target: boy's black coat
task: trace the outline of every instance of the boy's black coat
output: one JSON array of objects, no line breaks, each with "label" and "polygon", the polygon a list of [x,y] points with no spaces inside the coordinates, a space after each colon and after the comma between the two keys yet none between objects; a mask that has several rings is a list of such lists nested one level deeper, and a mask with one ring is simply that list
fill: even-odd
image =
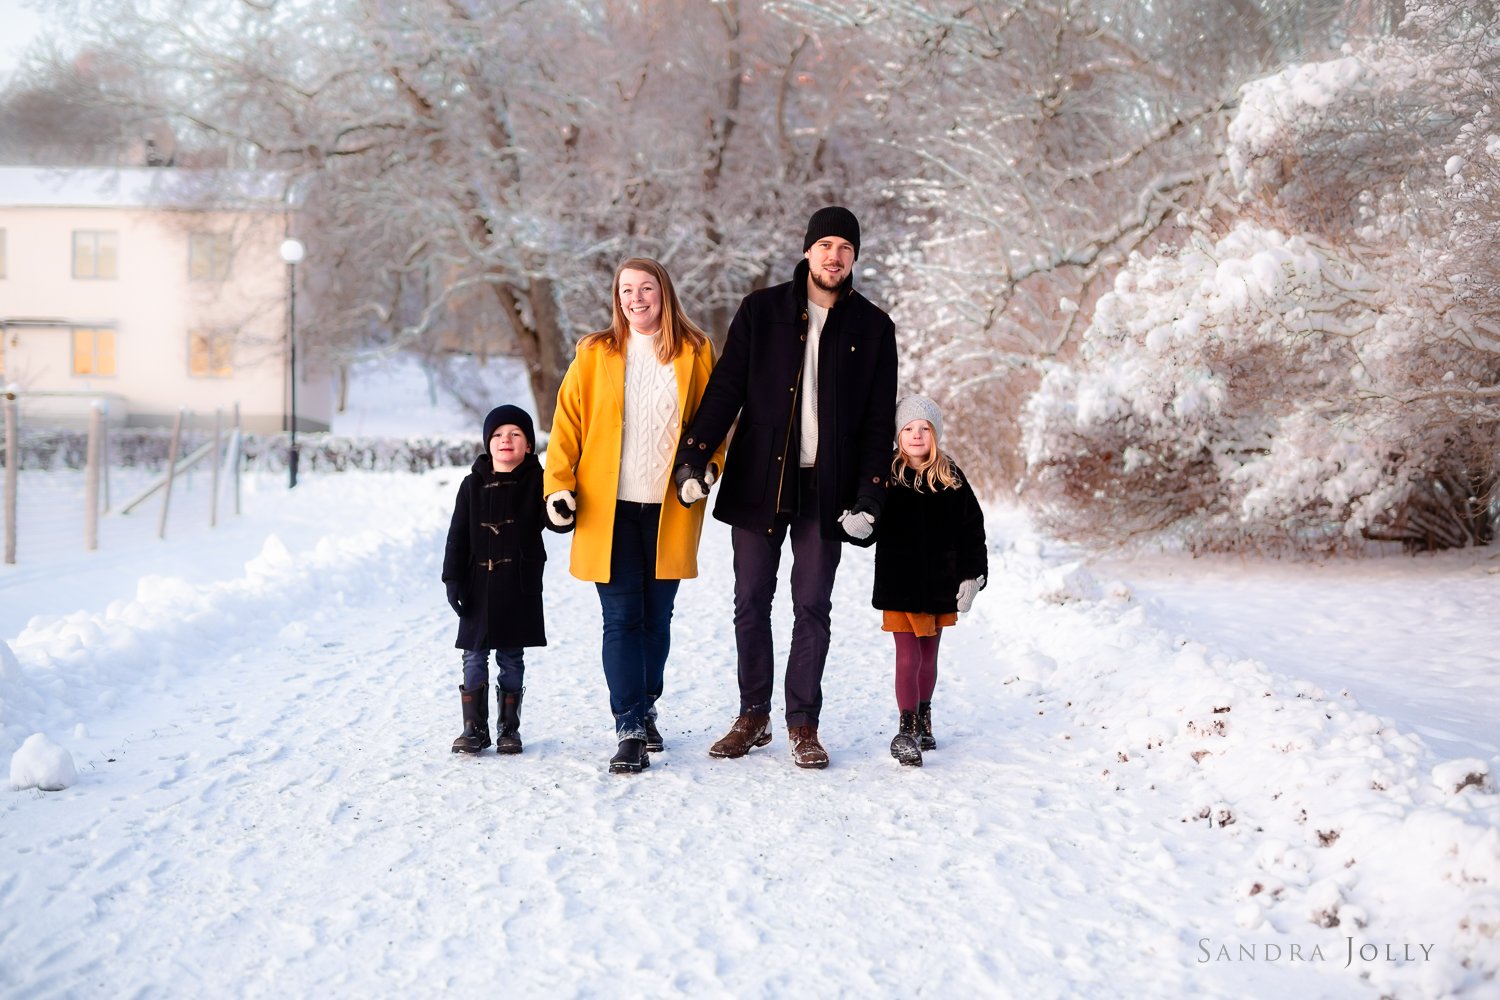
[{"label": "boy's black coat", "polygon": [[893,477],[874,536],[876,541],[873,605],[878,609],[933,614],[955,613],[959,582],[987,575],[987,552],[982,511],[974,493],[961,471],[956,468],[962,483],[955,488],[915,491],[909,471],[901,480]]},{"label": "boy's black coat", "polygon": [[455,645],[464,650],[546,646],[542,598],[546,552],[541,533],[546,523],[543,505],[542,469],[534,454],[528,454],[513,472],[495,472],[488,454],[478,457],[459,488],[446,543],[442,580],[459,582],[464,610]]}]

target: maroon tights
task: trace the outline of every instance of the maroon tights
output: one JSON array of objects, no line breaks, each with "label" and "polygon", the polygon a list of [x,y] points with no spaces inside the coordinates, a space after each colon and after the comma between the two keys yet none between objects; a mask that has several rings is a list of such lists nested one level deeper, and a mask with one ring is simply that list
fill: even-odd
[{"label": "maroon tights", "polygon": [[935,687],[937,672],[937,657],[942,631],[940,627],[935,635],[920,637],[908,632],[893,633],[896,649],[895,691],[900,711],[915,711],[919,702],[930,701]]}]

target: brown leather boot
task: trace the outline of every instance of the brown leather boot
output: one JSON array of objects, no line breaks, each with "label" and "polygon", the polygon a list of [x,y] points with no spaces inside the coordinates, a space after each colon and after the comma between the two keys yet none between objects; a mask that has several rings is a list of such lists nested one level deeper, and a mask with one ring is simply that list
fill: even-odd
[{"label": "brown leather boot", "polygon": [[757,714],[745,713],[738,716],[725,736],[712,745],[709,751],[709,756],[717,758],[737,758],[745,756],[750,749],[767,745],[771,742],[772,737],[769,725],[769,714]]},{"label": "brown leather boot", "polygon": [[799,767],[813,769],[827,768],[829,761],[828,753],[818,740],[817,726],[805,725],[789,729],[789,738],[792,744],[792,756],[795,764]]}]

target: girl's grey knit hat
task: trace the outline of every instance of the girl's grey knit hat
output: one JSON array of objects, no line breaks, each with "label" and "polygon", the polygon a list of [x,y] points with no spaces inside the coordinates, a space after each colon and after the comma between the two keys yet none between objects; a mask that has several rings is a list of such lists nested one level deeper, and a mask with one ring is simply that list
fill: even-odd
[{"label": "girl's grey knit hat", "polygon": [[899,436],[901,430],[910,422],[917,419],[924,419],[932,426],[935,438],[941,439],[943,431],[941,410],[934,401],[924,396],[912,394],[899,399],[896,406],[895,423],[895,433]]}]

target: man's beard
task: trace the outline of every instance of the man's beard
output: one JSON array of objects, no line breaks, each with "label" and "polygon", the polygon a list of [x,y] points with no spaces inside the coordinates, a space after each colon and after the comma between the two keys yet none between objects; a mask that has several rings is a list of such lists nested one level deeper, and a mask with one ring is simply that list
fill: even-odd
[{"label": "man's beard", "polygon": [[852,272],[847,272],[840,280],[833,284],[829,284],[820,271],[813,270],[809,272],[814,283],[820,288],[828,292],[836,293],[847,283]]}]

